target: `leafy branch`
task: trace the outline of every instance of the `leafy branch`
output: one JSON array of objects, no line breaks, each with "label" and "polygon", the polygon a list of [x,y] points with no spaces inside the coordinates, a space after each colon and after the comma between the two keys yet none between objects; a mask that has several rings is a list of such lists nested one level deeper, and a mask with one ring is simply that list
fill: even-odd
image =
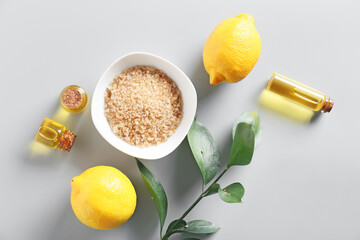
[{"label": "leafy branch", "polygon": [[[239,166],[248,165],[252,159],[254,149],[259,143],[261,139],[260,120],[256,111],[250,111],[242,114],[236,119],[233,129],[233,141],[226,167],[218,176],[215,180],[213,180],[218,173],[221,161],[219,148],[214,139],[207,128],[195,119],[188,133],[188,141],[194,157],[199,167],[203,179],[202,192],[189,208],[177,219],[170,223],[164,235],[163,234],[163,229],[167,213],[168,204],[166,194],[161,184],[153,174],[137,159],[137,163],[141,176],[151,195],[157,209],[160,221],[160,240],[168,240],[170,236],[176,233],[208,234],[216,232],[221,228],[206,220],[194,220],[187,222],[184,219],[193,208],[204,198],[211,195],[216,194],[224,201],[228,203],[241,203],[242,197],[244,196],[245,190],[241,183],[236,182],[231,184],[224,188],[221,188],[218,182],[225,173],[233,166]],[[187,240],[195,240],[199,238],[187,238]]]}]

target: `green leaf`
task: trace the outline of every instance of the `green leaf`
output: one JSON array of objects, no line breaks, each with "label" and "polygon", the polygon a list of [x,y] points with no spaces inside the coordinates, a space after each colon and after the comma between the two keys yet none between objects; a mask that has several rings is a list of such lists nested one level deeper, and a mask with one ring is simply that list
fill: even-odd
[{"label": "green leaf", "polygon": [[189,144],[195,159],[200,169],[203,179],[204,185],[208,184],[215,176],[219,170],[220,162],[220,152],[219,148],[214,139],[207,128],[195,119],[187,135]]},{"label": "green leaf", "polygon": [[223,189],[219,188],[218,191],[220,198],[224,201],[230,203],[240,203],[243,196],[244,196],[245,190],[243,186],[239,183],[234,183],[230,185]]},{"label": "green leaf", "polygon": [[212,184],[208,189],[209,190],[205,192],[204,196],[209,196],[213,194],[218,193],[218,189],[220,188],[220,185],[216,183]]},{"label": "green leaf", "polygon": [[217,226],[210,222],[205,220],[195,220],[188,222],[187,226],[184,227],[184,232],[192,233],[197,234],[207,234],[217,232],[220,228],[221,227]]},{"label": "green leaf", "polygon": [[155,176],[137,159],[136,159],[139,170],[144,182],[150,193],[157,209],[160,221],[161,230],[160,230],[162,233],[162,229],[166,218],[168,205],[166,193],[165,193],[164,189],[161,184]]},{"label": "green leaf", "polygon": [[177,223],[178,219],[173,221],[169,224],[169,225],[167,229],[166,233],[170,232],[170,228],[171,230],[171,232],[177,232],[180,228],[180,230],[184,228],[187,224],[186,221],[182,220]]},{"label": "green leaf", "polygon": [[250,163],[253,155],[254,147],[254,137],[255,139],[254,133],[250,124],[246,123],[239,123],[237,126],[233,142],[231,147],[229,159],[227,164],[227,168],[228,167],[235,165],[246,165]]},{"label": "green leaf", "polygon": [[255,136],[255,150],[261,141],[262,135],[262,133],[260,123],[260,119],[258,113],[255,111],[249,111],[241,114],[235,121],[233,127],[232,135],[234,140],[237,125],[242,122],[248,123],[252,125],[251,126]]},{"label": "green leaf", "polygon": [[[188,222],[186,225],[181,228],[177,228],[176,232],[184,232],[198,234],[208,234],[216,232],[220,229],[220,227],[215,225],[212,223],[208,221],[204,220],[195,220]],[[172,233],[175,231],[171,231]]]}]

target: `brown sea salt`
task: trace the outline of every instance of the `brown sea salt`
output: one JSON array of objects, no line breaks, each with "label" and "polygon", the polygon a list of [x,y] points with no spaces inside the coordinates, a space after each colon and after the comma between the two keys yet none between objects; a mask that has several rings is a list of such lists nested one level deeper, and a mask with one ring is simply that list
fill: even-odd
[{"label": "brown sea salt", "polygon": [[183,102],[181,93],[174,81],[167,76],[163,71],[152,66],[148,66],[138,65],[125,70],[114,78],[110,83],[106,90],[105,97],[105,115],[112,130],[116,135],[128,143],[136,146],[145,147],[157,145],[165,141],[174,133],[181,122],[183,115]]},{"label": "brown sea salt", "polygon": [[61,99],[64,105],[69,108],[72,109],[79,107],[79,106],[81,103],[81,94],[78,90],[72,89],[68,88],[70,89],[65,90],[63,94],[62,95],[62,99]]},{"label": "brown sea salt", "polygon": [[72,113],[76,113],[81,112],[86,108],[88,102],[88,98],[87,94],[84,89],[79,86],[75,85],[71,85],[66,87],[65,87],[62,91],[60,95],[60,103],[63,108],[67,111]]}]

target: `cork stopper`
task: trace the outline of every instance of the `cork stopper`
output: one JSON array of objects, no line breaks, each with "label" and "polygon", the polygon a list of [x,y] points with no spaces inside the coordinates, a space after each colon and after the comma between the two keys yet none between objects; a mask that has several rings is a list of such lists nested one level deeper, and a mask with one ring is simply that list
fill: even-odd
[{"label": "cork stopper", "polygon": [[65,130],[60,139],[57,146],[60,150],[70,152],[70,151],[75,140],[76,139],[76,135],[72,132],[68,130]]},{"label": "cork stopper", "polygon": [[330,112],[334,104],[334,101],[331,99],[333,98],[327,97],[325,100],[324,104],[321,110],[324,113]]}]

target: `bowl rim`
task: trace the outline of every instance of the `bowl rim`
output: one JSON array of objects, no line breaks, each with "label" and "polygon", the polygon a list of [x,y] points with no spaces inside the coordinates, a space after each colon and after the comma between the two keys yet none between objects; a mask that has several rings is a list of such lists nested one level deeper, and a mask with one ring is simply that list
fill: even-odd
[{"label": "bowl rim", "polygon": [[[93,94],[91,105],[91,115],[94,126],[103,138],[111,145],[120,151],[128,155],[138,158],[149,160],[155,160],[166,156],[175,150],[185,138],[195,116],[197,107],[197,95],[196,90],[192,82],[189,78],[179,67],[167,60],[154,54],[143,52],[131,52],[120,57],[110,64],[100,77],[95,87]],[[156,59],[166,65],[169,65],[170,69],[173,69],[172,73],[167,72],[164,70],[167,75],[176,74],[180,75],[177,79],[171,78],[179,87],[179,81],[186,81],[188,82],[181,85],[186,89],[187,95],[191,97],[191,104],[185,105],[184,92],[180,90],[182,94],[184,103],[183,114],[183,119],[173,135],[168,138],[165,142],[159,144],[159,145],[143,148],[135,146],[129,144],[117,136],[110,130],[110,132],[118,139],[115,141],[112,136],[109,140],[108,132],[103,125],[102,117],[98,116],[100,110],[95,107],[99,104],[94,103],[100,96],[104,96],[104,92],[99,92],[103,88],[104,82],[107,78],[105,76],[114,66],[125,59],[137,55],[140,57],[144,56]],[[189,121],[184,123],[185,110],[187,114],[187,121],[190,115],[192,119],[190,124]],[[172,140],[172,145],[166,144],[173,136],[178,138],[176,140]],[[151,154],[145,153],[150,151],[142,149],[154,149]],[[154,65],[157,69],[159,64],[155,62]],[[129,150],[125,148],[123,143],[128,146]],[[181,127],[182,133],[177,133]],[[156,148],[163,151],[155,151]],[[138,65],[142,65],[140,60]],[[106,121],[107,126],[109,126],[107,120]],[[133,150],[135,147],[138,151]],[[104,115],[104,108],[102,112]],[[163,150],[167,148],[167,150]]]}]

